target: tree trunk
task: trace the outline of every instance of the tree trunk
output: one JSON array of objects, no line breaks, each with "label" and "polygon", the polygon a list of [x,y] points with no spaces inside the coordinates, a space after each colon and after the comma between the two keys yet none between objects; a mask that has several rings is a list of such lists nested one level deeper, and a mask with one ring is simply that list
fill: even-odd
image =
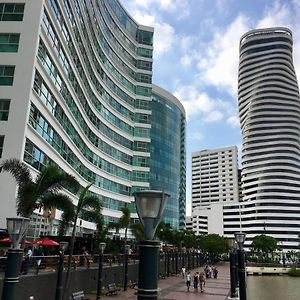
[{"label": "tree trunk", "polygon": [[74,222],[71,239],[70,244],[70,248],[67,264],[67,270],[66,274],[62,300],[68,300],[68,292],[70,277],[70,272],[72,260],[72,257],[74,249],[75,239],[76,229],[76,225],[78,217],[78,215],[76,215]]}]

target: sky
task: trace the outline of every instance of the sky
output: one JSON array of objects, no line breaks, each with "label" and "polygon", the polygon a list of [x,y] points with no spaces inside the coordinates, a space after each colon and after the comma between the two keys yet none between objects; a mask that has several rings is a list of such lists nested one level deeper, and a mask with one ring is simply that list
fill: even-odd
[{"label": "sky", "polygon": [[237,145],[240,153],[242,141],[239,119],[237,100],[237,83],[239,56],[239,40],[243,34],[252,29],[279,26],[289,27],[293,31],[294,47],[294,63],[299,79],[300,73],[300,0],[138,0],[119,0],[130,15],[140,24],[154,27],[154,49],[153,82],[176,96],[185,107],[187,119],[186,150],[187,160],[187,215],[191,215],[191,158],[192,152],[208,149],[214,149],[226,146]]}]

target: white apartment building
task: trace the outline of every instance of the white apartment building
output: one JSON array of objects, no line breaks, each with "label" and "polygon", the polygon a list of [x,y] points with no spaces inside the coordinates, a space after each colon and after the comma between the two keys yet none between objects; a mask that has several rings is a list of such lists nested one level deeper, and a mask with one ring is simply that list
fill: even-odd
[{"label": "white apartment building", "polygon": [[235,146],[226,147],[217,149],[199,151],[192,153],[192,216],[194,210],[199,207],[207,206],[214,203],[239,202],[238,173],[237,147]]}]

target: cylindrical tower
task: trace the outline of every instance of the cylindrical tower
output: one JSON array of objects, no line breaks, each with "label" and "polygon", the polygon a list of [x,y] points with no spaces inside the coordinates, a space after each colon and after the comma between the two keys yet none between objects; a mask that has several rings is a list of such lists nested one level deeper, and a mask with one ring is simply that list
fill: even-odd
[{"label": "cylindrical tower", "polygon": [[150,174],[149,183],[151,189],[162,190],[170,194],[163,217],[163,221],[171,225],[173,229],[185,228],[186,196],[186,164],[185,141],[186,116],[184,107],[178,99],[165,90],[158,86],[153,85],[152,94],[152,100],[150,105],[151,111],[151,131],[150,135],[151,139],[150,152]]},{"label": "cylindrical tower", "polygon": [[277,27],[275,28],[253,30],[242,36],[240,43],[240,54],[238,92],[240,120],[243,137],[242,160],[242,201],[253,201],[256,211],[255,218],[246,218],[247,211],[243,212],[243,228],[248,234],[248,239],[258,234],[266,234],[271,235],[283,243],[286,248],[295,248],[297,242],[299,229],[300,183],[300,114],[299,91],[292,59],[292,32],[286,28]]}]

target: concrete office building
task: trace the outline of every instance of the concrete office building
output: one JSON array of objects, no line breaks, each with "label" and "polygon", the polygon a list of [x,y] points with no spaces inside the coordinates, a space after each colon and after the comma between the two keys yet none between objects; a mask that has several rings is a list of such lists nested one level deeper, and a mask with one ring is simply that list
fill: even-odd
[{"label": "concrete office building", "polygon": [[[91,1],[47,0],[25,0],[14,3],[10,0],[2,0],[0,6],[0,159],[17,158],[27,163],[35,174],[45,165],[52,163],[58,165],[66,172],[75,176],[83,187],[93,182],[90,191],[99,197],[103,204],[103,211],[105,222],[114,221],[121,216],[121,209],[125,203],[131,206],[133,201],[132,192],[149,187],[150,128],[150,105],[152,94],[152,45],[153,29],[136,23],[123,8],[117,0]],[[10,174],[0,173],[1,205],[0,227],[5,228],[5,217],[16,214],[16,185]],[[42,233],[56,234],[60,211],[53,211],[50,215],[44,216],[36,214],[32,219],[39,222]],[[84,220],[78,220],[78,231],[82,233],[91,233],[95,225]],[[76,205],[76,196],[68,192]],[[36,231],[31,234],[36,237]]]},{"label": "concrete office building", "polygon": [[198,207],[207,206],[211,204],[220,202],[223,203],[235,201],[235,202],[239,201],[238,177],[237,148],[236,146],[232,146],[210,150],[205,150],[192,153],[192,212]]},{"label": "concrete office building", "polygon": [[186,165],[185,142],[185,136],[186,120],[184,107],[178,99],[165,90],[153,84],[152,94],[153,92],[152,100],[150,104],[151,112],[151,131],[150,135],[151,139],[150,150],[151,155],[150,160],[150,176],[149,181],[151,189],[162,190],[170,194],[170,196],[163,215],[163,221],[168,224],[174,229],[185,228],[186,202]]},{"label": "concrete office building", "polygon": [[297,249],[299,241],[298,234],[300,230],[300,115],[299,89],[293,64],[293,49],[292,32],[286,28],[272,28],[252,30],[241,37],[240,45],[239,80],[238,87],[238,97],[240,116],[240,120],[243,138],[242,157],[242,198],[243,202],[242,215],[243,229],[247,234],[247,238],[251,240],[255,235],[264,233],[274,237],[287,249]]},{"label": "concrete office building", "polygon": [[193,227],[192,216],[186,216],[186,221],[185,219],[186,227],[186,228],[184,229],[189,230],[193,231]]}]

